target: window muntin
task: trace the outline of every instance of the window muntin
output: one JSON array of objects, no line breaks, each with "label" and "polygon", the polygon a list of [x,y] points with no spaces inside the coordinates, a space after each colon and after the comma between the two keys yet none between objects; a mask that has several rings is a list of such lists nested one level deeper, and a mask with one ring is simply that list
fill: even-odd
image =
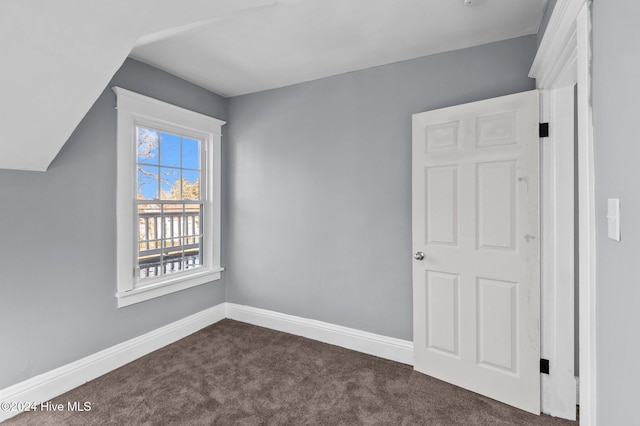
[{"label": "window muntin", "polygon": [[192,270],[203,266],[204,235],[203,221],[206,214],[205,198],[206,191],[201,190],[203,181],[201,177],[204,171],[202,149],[203,141],[182,135],[146,126],[137,125],[136,130],[136,194],[138,233],[137,256],[137,281],[142,282],[150,279]]}]

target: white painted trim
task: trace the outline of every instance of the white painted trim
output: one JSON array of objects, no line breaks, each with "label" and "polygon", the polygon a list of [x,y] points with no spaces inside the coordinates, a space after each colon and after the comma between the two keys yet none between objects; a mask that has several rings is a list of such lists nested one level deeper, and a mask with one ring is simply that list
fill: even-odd
[{"label": "white painted trim", "polygon": [[167,280],[154,285],[148,285],[128,291],[116,293],[119,308],[141,302],[153,298],[158,297],[214,281],[221,278],[221,273],[225,268],[206,268],[208,269],[199,268],[196,273],[187,277],[178,277]]},{"label": "white painted trim", "polygon": [[579,296],[580,384],[580,421],[582,426],[594,426],[597,422],[596,410],[597,406],[596,312],[596,241],[595,218],[595,184],[592,111],[591,98],[591,20],[589,4],[584,3],[577,20],[578,48],[577,66],[578,104],[578,127],[579,209],[580,213],[579,228],[579,266],[580,288]]},{"label": "white painted trim", "polygon": [[[596,338],[595,227],[593,137],[592,127],[591,94],[591,33],[590,0],[565,0],[557,3],[530,72],[530,77],[536,78],[537,87],[542,90],[552,90],[577,84],[578,149],[577,156],[578,161],[579,225],[579,272],[580,298],[579,302],[580,366],[580,418],[581,424],[591,426],[596,425]],[[559,170],[565,165],[556,163],[555,167]],[[556,328],[564,324],[555,324]],[[556,341],[558,348],[562,344]]]},{"label": "white painted trim", "polygon": [[144,116],[152,119],[164,121],[179,125],[197,132],[213,129],[213,133],[219,136],[221,133],[220,128],[227,122],[202,114],[168,103],[115,86],[111,89],[117,94],[117,109],[129,112],[135,115]]},{"label": "white painted trim", "polygon": [[[220,264],[221,182],[221,128],[226,122],[117,87],[112,87],[116,94],[117,126],[116,234],[117,250],[117,289],[116,296],[119,308],[206,283],[219,279],[223,269]],[[136,200],[135,186],[136,182],[135,168],[136,160],[135,134],[137,125],[145,125],[196,138],[203,141],[203,177],[204,210],[207,218],[204,222],[204,240],[203,253],[204,265],[200,268],[170,276],[165,276],[138,282],[133,273],[137,261]]]},{"label": "white painted trim", "polygon": [[574,90],[573,85],[558,89],[541,91],[541,121],[551,123],[549,137],[543,140],[541,144],[542,228],[541,333],[541,357],[549,360],[551,365],[550,374],[541,376],[542,396],[542,411],[549,415],[575,420],[576,412],[574,361],[575,348],[574,335],[574,278],[574,110]]},{"label": "white painted trim", "polygon": [[324,322],[252,307],[228,303],[226,303],[226,314],[228,318],[304,337],[368,354],[406,364],[413,365],[413,342],[409,341],[380,335]]},{"label": "white painted trim", "polygon": [[[222,303],[162,327],[68,364],[4,389],[0,390],[0,402],[29,402],[37,404],[44,402],[139,358],[198,331],[225,318],[225,304]],[[0,410],[0,422],[19,414],[19,411],[10,411]]]},{"label": "white painted trim", "polygon": [[579,12],[587,0],[567,0],[557,2],[529,73],[529,77],[536,78],[538,89],[550,89],[575,84],[576,67],[576,20]]}]

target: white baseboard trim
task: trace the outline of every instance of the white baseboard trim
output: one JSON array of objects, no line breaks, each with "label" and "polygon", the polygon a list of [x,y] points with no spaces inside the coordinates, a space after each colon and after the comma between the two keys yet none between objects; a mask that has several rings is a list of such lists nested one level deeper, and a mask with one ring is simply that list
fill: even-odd
[{"label": "white baseboard trim", "polygon": [[[225,302],[147,333],[45,373],[4,389],[0,390],[0,403],[24,403],[29,402],[37,404],[44,402],[152,352],[198,331],[225,318]],[[3,408],[0,412],[0,422],[19,414],[19,411],[10,411]]]},{"label": "white baseboard trim", "polygon": [[315,320],[280,313],[263,309],[240,305],[226,302],[226,314],[227,318],[292,334],[357,351],[406,364],[413,365],[413,342],[405,340],[389,337]]},{"label": "white baseboard trim", "polygon": [[[304,337],[406,364],[413,365],[413,342],[380,335],[324,322],[231,303],[223,303],[152,331],[22,382],[0,390],[0,403],[25,403],[40,404],[152,352],[194,333],[225,318],[232,319]],[[0,423],[18,414],[22,411],[12,411],[3,408],[0,412]]]}]

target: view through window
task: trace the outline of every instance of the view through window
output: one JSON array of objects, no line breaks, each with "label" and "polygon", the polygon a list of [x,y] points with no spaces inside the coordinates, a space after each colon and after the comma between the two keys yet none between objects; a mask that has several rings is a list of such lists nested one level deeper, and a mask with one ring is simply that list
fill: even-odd
[{"label": "view through window", "polygon": [[201,175],[203,170],[202,141],[153,128],[136,126],[136,136],[137,160],[136,158],[138,235],[137,277],[139,281],[193,269],[202,266],[203,238],[203,221],[205,201],[201,195],[206,193],[202,187],[204,180]]}]

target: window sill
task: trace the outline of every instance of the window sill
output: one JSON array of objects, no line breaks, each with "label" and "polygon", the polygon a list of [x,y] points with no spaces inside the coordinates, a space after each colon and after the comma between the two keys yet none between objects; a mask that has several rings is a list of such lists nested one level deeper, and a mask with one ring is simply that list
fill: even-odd
[{"label": "window sill", "polygon": [[221,273],[225,268],[211,268],[190,275],[186,277],[177,277],[157,283],[153,283],[127,291],[120,292],[116,293],[119,308],[131,305],[193,287],[211,282],[221,278]]}]

